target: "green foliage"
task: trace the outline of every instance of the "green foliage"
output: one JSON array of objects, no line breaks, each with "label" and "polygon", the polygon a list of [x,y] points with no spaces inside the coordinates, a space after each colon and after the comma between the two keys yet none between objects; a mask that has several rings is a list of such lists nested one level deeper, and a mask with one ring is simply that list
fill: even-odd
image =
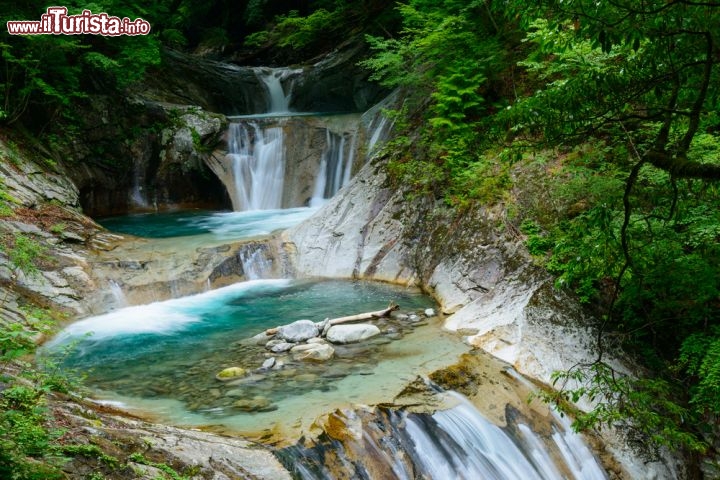
[{"label": "green foliage", "polygon": [[165,473],[170,480],[189,480],[189,477],[184,476],[180,474],[174,469],[165,463],[159,463],[148,460],[145,456],[137,452],[130,455],[129,458],[132,461],[144,465],[150,466],[158,469]]},{"label": "green foliage", "polygon": [[[428,2],[417,0],[397,6],[404,24],[400,37],[384,38],[368,36],[367,41],[376,54],[360,63],[372,71],[372,78],[392,87],[403,87],[410,90],[409,111],[422,112],[421,141],[411,156],[404,155],[403,168],[391,169],[391,173],[400,174],[399,181],[411,185],[417,194],[442,195],[451,204],[462,205],[471,199],[485,201],[496,198],[509,187],[509,176],[499,157],[486,150],[489,146],[483,135],[485,128],[484,120],[488,110],[495,107],[486,100],[486,92],[492,94],[491,80],[503,66],[503,49],[495,35],[481,2]],[[412,122],[410,128],[417,129]]]},{"label": "green foliage", "polygon": [[0,250],[4,250],[8,256],[10,264],[13,268],[31,276],[40,274],[35,262],[45,258],[45,248],[39,243],[26,235],[19,233],[15,233],[10,246],[0,244]]},{"label": "green foliage", "polygon": [[566,371],[553,373],[552,384],[557,390],[552,392],[546,391],[539,394],[541,398],[556,405],[563,413],[570,410],[568,402],[576,403],[582,399],[593,402],[597,405],[588,412],[573,410],[574,418],[573,427],[578,430],[606,427],[620,428],[632,438],[641,443],[648,439],[656,446],[676,449],[682,447],[697,452],[704,452],[709,447],[706,443],[688,431],[686,425],[688,421],[697,419],[692,411],[676,402],[679,393],[676,385],[661,379],[633,379],[618,372],[604,362],[596,362]]},{"label": "green foliage", "polygon": [[557,380],[579,382],[581,387],[561,390],[571,402],[585,396],[600,401],[594,409],[576,417],[579,428],[617,424],[649,436],[655,444],[700,451],[703,415],[718,412],[720,393],[720,313],[717,300],[720,296],[720,193],[714,181],[720,178],[720,119],[717,114],[720,95],[716,26],[720,20],[720,6],[659,0],[639,2],[551,1],[467,2],[410,0],[398,6],[403,26],[397,35],[366,37],[374,55],[363,62],[378,82],[408,91],[396,139],[388,144],[390,177],[417,195],[432,195],[460,208],[478,202],[513,201],[513,193],[520,192],[516,208],[529,252],[556,277],[557,288],[569,288],[604,320],[601,326],[649,371],[647,378],[633,379],[621,376],[601,362],[588,368],[558,373]]},{"label": "green foliage", "polygon": [[283,47],[289,46],[296,50],[305,47],[322,38],[325,33],[333,29],[338,27],[340,16],[338,11],[329,11],[325,9],[318,9],[311,14],[305,17],[301,17],[298,11],[291,11],[289,14],[279,17],[275,28],[277,33],[280,37],[278,44]]}]

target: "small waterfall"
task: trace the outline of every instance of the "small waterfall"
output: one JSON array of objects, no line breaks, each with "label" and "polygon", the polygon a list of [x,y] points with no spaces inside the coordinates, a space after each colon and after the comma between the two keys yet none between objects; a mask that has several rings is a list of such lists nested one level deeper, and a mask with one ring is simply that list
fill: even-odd
[{"label": "small waterfall", "polygon": [[321,157],[321,160],[314,186],[313,194],[310,203],[310,207],[316,207],[322,205],[328,199],[335,195],[340,188],[350,181],[357,136],[356,132],[352,133],[350,147],[346,153],[346,138],[344,134],[338,134],[326,129],[326,145]]},{"label": "small waterfall", "polygon": [[[289,105],[292,93],[292,81],[291,77],[301,72],[301,70],[258,68],[255,71],[256,76],[263,82],[267,89],[270,102],[266,113],[290,113]],[[288,84],[287,95],[283,86],[283,81],[290,80]]]},{"label": "small waterfall", "polygon": [[228,134],[228,156],[231,158],[236,192],[233,201],[236,210],[264,210],[281,208],[285,168],[284,161],[283,128],[279,127],[262,128],[257,123],[251,122],[230,123]]},{"label": "small waterfall", "polygon": [[114,308],[122,308],[128,306],[127,299],[120,285],[114,280],[109,280],[109,289],[115,303]]},{"label": "small waterfall", "polygon": [[133,180],[132,189],[130,193],[130,201],[135,207],[146,208],[149,206],[145,195],[143,191],[143,167],[140,161],[135,160],[133,171]]},{"label": "small waterfall", "polygon": [[241,263],[246,280],[252,280],[265,279],[271,277],[272,261],[267,256],[263,248],[258,248],[253,250],[249,249],[245,249],[239,253]]},{"label": "small waterfall", "polygon": [[371,124],[369,130],[370,134],[368,142],[368,146],[367,153],[369,158],[374,150],[378,142],[386,137],[388,132],[386,128],[388,121],[387,117],[381,115],[380,117],[371,123],[376,123],[378,124],[374,126]]}]

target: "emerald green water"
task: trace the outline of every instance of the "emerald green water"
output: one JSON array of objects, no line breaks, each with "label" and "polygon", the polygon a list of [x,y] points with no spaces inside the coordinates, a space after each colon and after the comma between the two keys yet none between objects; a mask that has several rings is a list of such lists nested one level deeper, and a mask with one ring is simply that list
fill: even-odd
[{"label": "emerald green water", "polygon": [[[57,355],[69,344],[75,344],[62,362],[62,368],[81,372],[87,376],[86,384],[95,389],[100,397],[175,424],[196,425],[218,424],[237,431],[257,431],[265,428],[306,424],[315,416],[344,403],[389,400],[407,381],[453,360],[464,348],[456,339],[439,332],[439,318],[433,325],[401,319],[379,319],[373,321],[384,333],[365,342],[345,346],[335,345],[335,358],[323,363],[294,362],[289,355],[276,355],[285,365],[277,370],[256,371],[270,355],[264,347],[241,341],[269,328],[306,318],[314,321],[382,309],[394,300],[404,312],[419,312],[433,304],[429,298],[412,289],[376,283],[344,281],[257,280],[237,284],[197,295],[141,306],[130,307],[80,321],[69,326],[44,348],[44,354]],[[216,372],[234,365],[248,370],[248,375],[238,382],[223,383],[215,379]],[[238,402],[256,402],[262,397],[260,408],[237,408]]]}]

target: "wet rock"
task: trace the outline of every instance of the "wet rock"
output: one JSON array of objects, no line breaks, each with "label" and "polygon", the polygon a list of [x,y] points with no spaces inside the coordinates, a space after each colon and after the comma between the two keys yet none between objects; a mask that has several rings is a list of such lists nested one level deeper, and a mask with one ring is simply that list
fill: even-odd
[{"label": "wet rock", "polygon": [[408,316],[408,320],[411,322],[416,322],[420,321],[420,317],[419,316],[415,314],[412,314]]},{"label": "wet rock", "polygon": [[436,314],[435,310],[431,308],[428,308],[424,310],[424,313],[426,317],[432,317],[436,316]]},{"label": "wet rock", "polygon": [[268,369],[272,368],[275,364],[276,360],[275,357],[269,357],[271,358],[267,358],[263,363],[261,367],[261,369]]},{"label": "wet rock", "polygon": [[278,333],[279,338],[283,339],[288,342],[299,343],[318,336],[319,332],[318,326],[310,320],[299,320],[297,321],[279,328]]},{"label": "wet rock", "polygon": [[268,398],[261,396],[257,396],[247,399],[240,399],[233,403],[233,407],[242,411],[252,412],[256,412],[271,411],[277,409]]},{"label": "wet rock", "polygon": [[227,386],[235,386],[251,384],[257,383],[265,379],[266,377],[265,375],[257,374],[253,374],[253,375],[228,382]]},{"label": "wet rock", "polygon": [[294,381],[295,380],[299,382],[313,382],[317,380],[318,376],[315,374],[309,373],[305,373],[307,374],[301,374],[294,377]]},{"label": "wet rock", "polygon": [[243,340],[238,343],[248,345],[254,345],[263,346],[267,345],[271,341],[275,341],[272,335],[268,335],[264,331],[248,339]]},{"label": "wet rock", "polygon": [[235,379],[235,378],[244,376],[246,374],[246,370],[240,367],[230,367],[223,370],[216,374],[215,378],[220,381],[226,382]]},{"label": "wet rock", "polygon": [[270,347],[270,350],[274,353],[280,353],[285,352],[290,350],[296,345],[295,343],[281,342]]},{"label": "wet rock", "polygon": [[374,325],[368,324],[355,324],[351,325],[336,325],[331,327],[328,331],[326,337],[329,342],[342,344],[352,343],[367,339],[379,334],[380,334],[379,328]]},{"label": "wet rock", "polygon": [[311,344],[299,345],[293,348],[291,352],[295,361],[312,361],[319,362],[326,361],[333,357],[335,353],[335,349],[329,345],[324,343]]}]

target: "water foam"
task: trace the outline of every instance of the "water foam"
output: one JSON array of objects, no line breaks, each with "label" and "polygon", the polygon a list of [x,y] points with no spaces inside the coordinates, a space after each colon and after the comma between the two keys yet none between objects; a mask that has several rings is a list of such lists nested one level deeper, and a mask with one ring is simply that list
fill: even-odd
[{"label": "water foam", "polygon": [[256,280],[237,283],[229,286],[185,297],[143,305],[127,307],[101,315],[90,317],[72,324],[61,331],[46,347],[51,348],[68,343],[75,339],[90,335],[97,342],[120,336],[143,334],[166,335],[173,334],[186,328],[191,324],[203,321],[203,315],[216,311],[226,302],[244,295],[285,288],[291,281],[286,279]]}]

